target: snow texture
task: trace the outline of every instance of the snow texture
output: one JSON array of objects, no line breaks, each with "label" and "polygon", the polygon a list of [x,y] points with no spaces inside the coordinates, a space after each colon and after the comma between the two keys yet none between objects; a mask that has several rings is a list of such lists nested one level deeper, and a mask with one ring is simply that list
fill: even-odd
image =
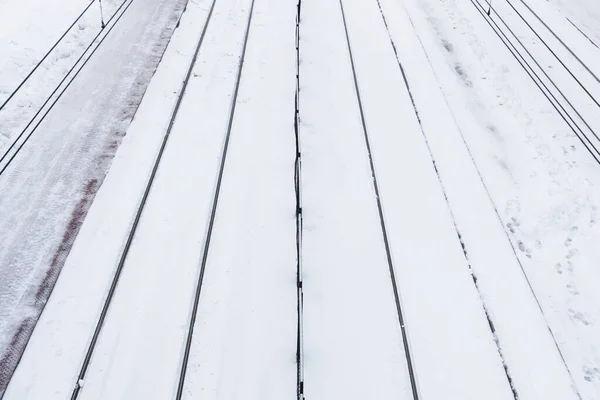
[{"label": "snow texture", "polygon": [[[300,9],[299,132],[302,166],[302,243],[297,254],[295,179],[296,2],[271,0],[217,0],[209,19],[210,0],[191,0],[106,176],[86,216],[52,294],[4,396],[4,400],[64,399],[70,396],[156,158],[200,34],[206,25],[205,37],[103,325],[78,397],[82,399],[151,399],[180,398],[235,399],[295,399],[301,383],[305,399],[600,400],[600,286],[599,165],[577,135],[588,135],[587,147],[600,146],[600,47],[600,7],[593,0],[506,0],[489,3],[484,0],[302,0]],[[102,148],[102,139],[77,142],[71,132],[125,129],[127,121],[79,118],[66,125],[65,118],[90,104],[90,91],[105,99],[103,114],[113,110],[106,93],[127,93],[105,87],[104,76],[117,58],[132,68],[148,58],[132,51],[139,36],[123,33],[112,38],[115,57],[88,70],[86,85],[74,90],[9,176],[0,176],[1,258],[20,257],[44,259],[58,233],[29,230],[38,223],[23,211],[40,207],[37,217],[59,230],[73,199],[94,163],[76,169],[83,148]],[[2,261],[0,267],[12,295],[0,297],[0,326],[5,331],[27,316],[19,300],[40,269],[26,270]],[[165,27],[177,8],[154,0],[152,13],[136,2],[140,36],[149,20],[160,14]],[[37,60],[47,43],[25,53],[19,45],[1,43],[0,49],[26,66]],[[303,323],[298,331],[297,256],[302,257]],[[51,180],[25,162],[28,158],[55,169]],[[11,79],[0,80],[0,94],[24,71],[10,62]],[[73,16],[85,4],[71,0],[64,13]],[[64,22],[41,27],[33,33],[59,32]],[[16,0],[0,0],[0,8],[16,7]],[[297,355],[298,333],[305,346]],[[29,173],[26,183],[16,176]]]}]

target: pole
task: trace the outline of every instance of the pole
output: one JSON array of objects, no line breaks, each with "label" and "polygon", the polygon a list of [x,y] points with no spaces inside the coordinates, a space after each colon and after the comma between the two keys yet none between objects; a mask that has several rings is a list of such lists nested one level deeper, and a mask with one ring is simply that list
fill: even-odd
[{"label": "pole", "polygon": [[105,22],[104,22],[102,6],[101,0],[99,0],[100,11],[101,17],[101,28],[104,29],[105,27]]}]

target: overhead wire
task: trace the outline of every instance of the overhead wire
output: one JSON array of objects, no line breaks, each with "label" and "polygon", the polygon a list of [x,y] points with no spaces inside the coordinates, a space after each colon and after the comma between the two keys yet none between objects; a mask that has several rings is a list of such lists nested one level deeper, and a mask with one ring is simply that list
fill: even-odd
[{"label": "overhead wire", "polygon": [[64,38],[90,8],[96,0],[92,0],[79,15],[64,32],[32,69],[19,84],[4,101],[0,106],[1,111],[15,95],[23,86],[40,66]]},{"label": "overhead wire", "polygon": [[[600,152],[583,130],[575,121],[565,108],[552,92],[514,44],[506,35],[498,25],[493,18],[487,16],[487,12],[478,0],[470,0],[479,13],[483,16],[485,20],[520,65],[559,114],[582,143],[598,164],[600,164]],[[496,12],[492,7],[492,11],[501,19]],[[537,64],[544,74],[546,72]],[[530,55],[535,62],[537,61]]]},{"label": "overhead wire", "polygon": [[[98,33],[59,83],[38,110],[0,158],[0,164],[5,160],[12,150],[26,133],[29,128],[58,91],[66,80],[71,76],[71,78],[63,88],[29,133],[17,148],[5,164],[0,170],[0,176],[4,173],[12,162],[46,117],[88,62],[89,62],[93,55],[108,36],[131,5],[134,0],[124,0],[107,22],[109,25],[114,19],[114,24],[107,30],[103,30]],[[72,73],[95,43],[96,41],[105,31],[105,35],[100,40],[97,45],[83,62],[72,77]]]}]

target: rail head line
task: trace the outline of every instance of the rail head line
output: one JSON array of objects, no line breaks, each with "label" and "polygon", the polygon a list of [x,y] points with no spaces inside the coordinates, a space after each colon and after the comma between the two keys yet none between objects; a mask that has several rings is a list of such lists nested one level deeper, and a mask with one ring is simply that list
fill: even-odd
[{"label": "rail head line", "polygon": [[[600,152],[583,130],[575,121],[573,117],[568,112],[565,107],[557,98],[521,53],[506,35],[491,16],[487,16],[487,14],[478,0],[471,0],[471,2],[476,9],[482,16],[492,30],[498,37],[538,88],[547,99],[559,115],[578,138],[597,163],[600,164]],[[575,110],[576,114],[580,114]]]},{"label": "rail head line", "polygon": [[414,360],[406,327],[403,307],[396,279],[395,268],[393,263],[391,250],[388,237],[387,230],[375,167],[370,142],[358,81],[344,9],[343,0],[339,1],[345,34],[355,89],[367,153],[371,172],[373,179],[373,187],[377,205],[381,229],[394,297],[397,314],[401,332],[403,345],[413,400],[419,400],[420,396],[414,364]]},{"label": "rail head line", "polygon": [[141,200],[136,212],[135,218],[129,233],[110,287],[89,344],[71,396],[71,400],[77,399],[85,382],[86,375],[96,345],[100,335],[122,271],[130,248],[150,192],[175,121],[189,82],[194,67],[209,24],[212,16],[216,0],[213,0],[211,7],[208,14],[200,36],[198,40],[184,80],[172,112],[168,127],[163,138],[161,145],[153,165],[152,171]]},{"label": "rail head line", "polygon": [[[53,50],[61,43],[64,38],[90,8],[96,0],[92,0],[77,17],[43,56],[36,64],[33,68],[17,86],[5,100],[0,105],[0,112],[16,94],[42,64]],[[101,29],[104,29],[105,25],[103,22]]]},{"label": "rail head line", "polygon": [[[5,172],[24,146],[35,132],[75,79],[92,58],[101,45],[128,10],[134,0],[124,0],[107,22],[107,27],[114,19],[114,23],[108,29],[104,29],[98,32],[98,33],[82,53],[62,79],[46,99],[44,102],[4,153],[0,157],[0,164],[2,163],[25,134],[30,127],[41,113],[70,76],[71,78],[58,94],[25,138],[13,153],[12,155],[0,170],[0,176]],[[80,67],[71,77],[71,75],[78,66]],[[87,54],[87,58],[79,65],[79,64]],[[98,40],[96,47],[92,48]],[[100,37],[104,32],[104,36]]]},{"label": "rail head line", "polygon": [[[519,56],[524,59],[515,47],[514,52],[507,42],[514,46],[493,20],[491,16],[487,16],[479,0],[470,0],[473,5],[486,21],[490,27],[503,43],[540,90],[550,102],[559,114],[588,150],[599,165],[600,161],[576,131],[568,122],[564,115],[560,112],[558,108],[544,91],[533,75],[540,79],[541,84],[545,86],[544,84],[534,71],[530,72],[519,58]],[[532,285],[518,256],[514,243],[510,238],[508,232],[504,229],[515,258],[517,261],[524,278],[543,317],[548,331],[553,341],[559,356],[570,378],[574,392],[579,399],[583,399],[578,389],[572,372],[568,365],[554,333],[548,322],[538,297],[534,291]],[[483,179],[480,174],[481,178],[490,200],[494,206],[494,210],[503,227],[502,219],[499,212]],[[598,151],[590,141],[590,144],[595,151]],[[551,96],[558,102],[554,96],[550,93]],[[565,108],[558,103],[559,107]],[[531,67],[524,61],[527,66]],[[584,135],[588,141],[590,140]]]},{"label": "rail head line", "polygon": [[[558,93],[559,95],[573,111],[578,119],[582,122],[589,131],[595,137],[596,141],[600,142],[600,138],[595,131],[568,98],[537,60],[514,31],[510,27],[502,17],[493,9],[494,13],[521,47],[525,50],[525,52]],[[563,104],[561,104],[554,94],[543,81],[538,73],[536,73],[531,65],[517,48],[510,40],[498,25],[494,19],[489,16],[491,21],[502,35],[511,45],[525,63],[540,82],[554,99],[571,121],[585,138],[591,147],[593,147],[596,153],[600,153],[597,147],[593,144],[588,135],[586,135],[581,127],[575,122],[575,118],[571,116]],[[591,98],[591,94],[586,91]]]},{"label": "rail head line", "polygon": [[[524,0],[519,0],[548,30],[565,48],[591,75],[596,81],[600,83],[600,78],[582,61],[572,50],[543,20]],[[599,47],[586,35],[568,18],[565,18],[580,32],[596,47]],[[507,0],[508,3],[514,8],[511,3]]]},{"label": "rail head line", "polygon": [[[523,15],[515,7],[510,1],[506,0],[509,5],[517,14],[520,18],[548,50],[561,65],[584,91],[590,99],[594,102],[596,106],[600,108],[600,104],[594,97],[580,80],[563,61],[531,25]],[[528,9],[543,25],[570,53],[587,71],[598,82],[600,82],[596,76],[588,67],[571,49],[568,45],[564,43],[556,33],[525,3]],[[508,26],[504,21],[504,25]]]},{"label": "rail head line", "polygon": [[[196,286],[193,305],[190,317],[186,339],[185,347],[183,352],[178,384],[175,399],[181,400],[183,394],[188,363],[191,350],[195,323],[199,304],[204,275],[206,267],[218,204],[220,192],[227,156],[237,101],[245,57],[254,9],[255,0],[252,0],[250,7],[248,19],[244,36],[242,50],[238,66],[234,90],[231,101],[228,124],[225,135],[225,141],[223,147],[218,175],[213,197],[210,218],[205,238]],[[211,13],[214,6],[216,0],[212,0]]]},{"label": "rail head line", "polygon": [[304,373],[303,318],[303,291],[302,258],[303,219],[302,208],[302,181],[300,129],[300,32],[301,10],[301,0],[298,0],[297,5],[296,25],[295,30],[296,70],[295,81],[296,79],[295,98],[294,123],[295,145],[294,180],[296,199],[296,224],[297,290],[297,344],[296,352],[297,374],[297,400],[304,400]]}]

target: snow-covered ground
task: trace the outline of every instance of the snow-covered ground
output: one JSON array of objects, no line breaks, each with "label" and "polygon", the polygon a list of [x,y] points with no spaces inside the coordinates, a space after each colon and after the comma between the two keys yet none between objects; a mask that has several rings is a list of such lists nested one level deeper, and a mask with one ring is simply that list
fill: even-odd
[{"label": "snow-covered ground", "polygon": [[561,11],[566,19],[567,19],[580,30],[583,35],[585,36],[597,46],[600,46],[600,26],[598,22],[600,18],[600,4],[594,0],[549,0],[549,2]]},{"label": "snow-covered ground", "polygon": [[[484,21],[471,2],[446,2],[442,8],[435,2],[409,2],[407,7],[459,128],[504,229],[510,240],[518,264],[511,263],[521,271],[520,285],[526,284],[524,295],[529,291],[538,307],[540,337],[546,337],[549,331],[556,346],[548,345],[545,352],[536,352],[535,369],[546,372],[551,364],[541,360],[541,355],[558,354],[554,360],[562,361],[574,387],[582,398],[593,399],[600,395],[598,322],[600,307],[598,292],[598,243],[600,231],[596,221],[600,180],[598,165]],[[480,279],[483,298],[489,298],[491,315],[496,327],[499,344],[509,357],[512,338],[505,344],[501,335],[502,323],[493,317],[497,313],[490,290],[497,290],[498,276],[486,284],[481,273],[490,273],[486,263],[478,267],[473,258],[473,268]],[[539,389],[533,386],[529,375],[515,373],[523,364],[508,361],[508,372],[512,374],[517,393],[546,390],[559,382],[553,374],[541,380]],[[480,226],[473,242],[465,232],[464,241],[468,253],[472,254],[482,248]],[[514,282],[501,295],[500,301],[503,306],[514,297],[518,282]],[[584,93],[570,100],[585,103],[591,110],[595,105]],[[533,330],[520,326],[519,335],[531,334],[530,343],[542,343],[532,335]],[[575,83],[562,76],[556,78],[559,85],[576,87]],[[564,396],[558,396],[557,391],[549,391],[546,396],[567,399],[565,382]],[[488,241],[487,247],[497,248],[496,241]],[[507,19],[505,9],[497,7],[498,12]],[[461,229],[461,217],[457,212],[457,226]],[[511,271],[505,265],[501,273],[505,275]],[[531,39],[531,47],[543,45]],[[600,127],[597,122],[593,127],[598,131]],[[506,20],[516,24],[516,19]],[[525,309],[523,302],[518,307]]]},{"label": "snow-covered ground", "polygon": [[[4,389],[57,278],[92,200],[100,185],[171,35],[185,3],[181,1],[164,1],[140,2],[135,0],[121,8],[122,16],[115,25],[116,17],[103,31],[104,41],[59,99],[55,96],[25,133],[32,136],[17,154],[23,138],[0,163],[0,326],[0,392]],[[2,39],[0,58],[2,65],[0,84],[3,102],[14,88],[88,3],[77,1],[65,2],[64,8],[56,2],[39,2],[39,7],[12,0],[7,0],[0,5]],[[99,14],[89,15],[49,56],[31,78],[0,112],[0,155],[4,155],[19,134],[100,30]],[[107,23],[122,2],[104,1],[103,6]],[[40,118],[56,99],[56,104],[44,119]],[[89,12],[100,12],[92,7]]]},{"label": "snow-covered ground", "polygon": [[[600,400],[600,249],[600,167],[594,158],[600,145],[600,61],[598,5],[592,1],[498,0],[490,11],[485,0],[255,0],[191,0],[92,204],[76,237],[58,280],[3,398],[8,399],[128,399],[425,399]],[[111,61],[89,69],[87,85],[70,94],[38,140],[8,176],[0,176],[0,231],[13,247],[3,247],[0,257],[43,257],[62,234],[30,230],[42,220],[58,227],[64,201],[83,193],[67,181],[88,182],[92,172],[73,168],[75,154],[87,146],[103,149],[100,139],[65,146],[63,134],[108,125],[123,134],[128,119],[64,121],[66,115],[105,91],[90,89],[112,64],[116,51],[139,67],[147,58],[132,55],[132,32],[115,35]],[[12,289],[35,283],[35,273],[0,261],[1,272]],[[53,166],[52,180],[39,187],[19,181],[16,173],[43,174],[26,159]],[[0,323],[10,326],[28,316],[13,295],[6,319],[0,302]],[[166,30],[179,8],[166,1],[153,1]],[[295,157],[301,160],[300,198],[295,195]],[[138,30],[153,17],[137,10]],[[298,304],[297,280],[301,283],[304,303]],[[300,121],[295,142],[295,111]],[[36,213],[21,222],[26,209]],[[105,104],[102,116],[116,108]],[[62,157],[49,156],[62,148]],[[295,106],[297,78],[299,107]]]},{"label": "snow-covered ground", "polygon": [[[83,52],[101,31],[101,17],[99,5],[96,1],[88,8],[90,2],[86,0],[56,1],[30,3],[11,0],[0,3],[0,81],[0,105],[4,105],[0,114],[0,156],[4,153],[33,117],[80,56],[85,56]],[[105,0],[102,7],[105,21],[109,21],[123,3],[117,0]],[[66,31],[67,33],[45,58],[43,58]],[[81,17],[73,27],[67,31],[70,26],[82,13]],[[27,77],[27,80],[16,93],[17,88]],[[28,78],[29,73],[35,68],[35,72]],[[35,66],[41,61],[39,68]]]}]

